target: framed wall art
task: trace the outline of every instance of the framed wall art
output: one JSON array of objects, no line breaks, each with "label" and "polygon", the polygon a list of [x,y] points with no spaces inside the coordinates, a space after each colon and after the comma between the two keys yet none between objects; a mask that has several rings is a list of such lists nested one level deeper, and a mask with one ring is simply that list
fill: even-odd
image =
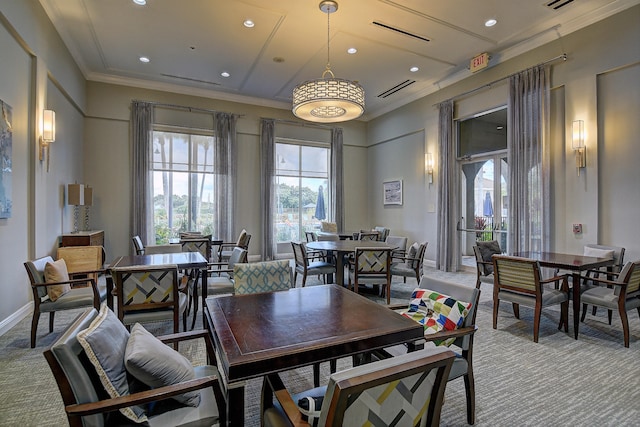
[{"label": "framed wall art", "polygon": [[383,205],[403,205],[403,197],[402,180],[391,180],[389,181],[383,181],[383,189],[384,193],[383,198]]},{"label": "framed wall art", "polygon": [[0,219],[5,218],[10,218],[12,213],[12,124],[12,107],[0,100],[1,117],[0,118]]}]

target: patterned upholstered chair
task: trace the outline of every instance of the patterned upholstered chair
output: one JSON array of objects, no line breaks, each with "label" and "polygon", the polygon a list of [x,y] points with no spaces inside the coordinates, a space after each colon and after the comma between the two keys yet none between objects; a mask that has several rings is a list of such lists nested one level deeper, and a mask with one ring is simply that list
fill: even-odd
[{"label": "patterned upholstered chair", "polygon": [[[314,420],[320,426],[391,425],[406,426],[415,426],[419,425],[438,426],[446,383],[454,357],[454,353],[445,348],[430,348],[358,366],[332,374],[327,386],[316,388],[291,396],[277,374],[269,374],[264,380],[262,394],[262,425],[269,427],[288,425],[315,425]],[[317,402],[317,410],[312,412],[308,424],[300,421],[304,415],[300,402]]]},{"label": "patterned upholstered chair", "polygon": [[[52,345],[44,354],[60,392],[69,426],[104,426],[143,425],[147,426],[212,425],[217,421],[225,425],[224,399],[217,368],[211,365],[193,366],[191,375],[185,366],[190,360],[181,361],[181,355],[175,356],[167,345],[199,339],[204,340],[204,350],[209,360],[216,360],[210,335],[207,331],[174,334],[166,337],[158,337],[162,342],[137,333],[129,335],[112,312],[106,313],[103,306],[100,313],[91,307],[82,313]],[[153,390],[141,388],[124,393],[122,389],[131,376],[132,364],[134,372],[148,384],[153,384]],[[132,406],[145,409],[144,415],[148,421],[142,424],[137,424],[127,417],[133,414]],[[82,345],[80,336],[90,330],[95,339],[88,350]],[[191,406],[173,399],[189,393],[191,399],[195,396],[199,401],[190,400]],[[102,378],[98,375],[96,367],[89,361],[88,352],[93,353],[94,361],[102,366]],[[112,385],[109,392],[103,382],[109,381]],[[124,381],[118,379],[124,370]],[[127,354],[125,349],[136,349]],[[55,407],[58,402],[48,402]],[[120,397],[110,397],[117,393]]]},{"label": "patterned upholstered chair", "polygon": [[182,252],[200,252],[205,258],[209,262],[211,261],[212,253],[212,244],[211,235],[203,235],[199,237],[191,236],[187,238],[181,238],[180,243],[182,247]]},{"label": "patterned upholstered chair", "polygon": [[321,221],[321,230],[322,232],[333,233],[337,233],[338,231],[337,223],[333,222],[323,221]]},{"label": "patterned upholstered chair", "polygon": [[253,263],[236,264],[234,267],[234,289],[236,295],[254,293],[260,293],[284,290],[289,290],[292,286],[292,271],[288,260],[280,260],[276,261],[268,261]]},{"label": "patterned upholstered chair", "polygon": [[[624,341],[624,346],[629,348],[629,324],[627,315],[627,311],[636,309],[640,317],[640,261],[627,263],[619,274],[614,276],[618,277],[614,280],[609,280],[602,278],[595,278],[591,279],[595,286],[582,292],[581,299],[583,306],[581,321],[585,319],[588,304],[606,308],[611,311],[617,309],[621,319],[623,329]],[[609,321],[611,324],[611,316]]]},{"label": "patterned upholstered chair", "polygon": [[[52,280],[53,274],[45,274],[45,270],[48,263],[54,264],[54,260],[50,255],[31,261],[26,261],[24,265],[30,280],[34,304],[30,342],[31,348],[35,348],[37,329],[41,313],[49,313],[49,333],[53,332],[54,320],[55,313],[58,311],[75,309],[85,307],[92,307],[99,308],[101,302],[107,298],[106,286],[99,286],[92,275],[85,278],[70,280],[68,274],[63,271],[55,281],[45,279],[47,275]],[[53,301],[49,294],[48,289],[55,287],[59,288],[64,286],[69,288],[65,291],[61,290],[62,294]],[[82,287],[73,288],[72,285],[81,285]]]},{"label": "patterned upholstered chair", "polygon": [[405,283],[407,277],[414,277],[419,284],[423,269],[424,256],[428,243],[427,241],[421,244],[414,243],[410,248],[405,256],[394,258],[391,265],[391,276],[402,276]]},{"label": "patterned upholstered chair", "polygon": [[365,231],[358,232],[357,239],[354,235],[355,240],[368,241],[375,241],[379,240],[379,233],[376,231]]},{"label": "patterned upholstered chair", "polygon": [[178,291],[178,271],[176,265],[162,265],[158,266],[112,268],[112,272],[117,298],[117,316],[127,328],[136,323],[145,323],[163,321],[172,321],[175,334],[179,331],[179,317],[182,313],[184,330],[186,331],[186,310],[188,302],[187,295]]},{"label": "patterned upholstered chair", "polygon": [[359,285],[368,284],[381,286],[383,291],[386,295],[386,303],[390,304],[390,296],[391,274],[390,268],[391,262],[391,249],[387,248],[377,248],[373,247],[369,248],[363,246],[355,248],[353,261],[350,261],[348,285],[357,293]]},{"label": "patterned upholstered chair", "polygon": [[329,274],[335,274],[336,268],[334,264],[321,260],[313,260],[307,253],[306,247],[303,243],[291,242],[294,254],[295,264],[293,283],[296,284],[298,273],[302,274],[302,286],[305,287],[307,276],[310,275],[321,275],[325,276]]},{"label": "patterned upholstered chair", "polygon": [[[534,342],[538,342],[540,320],[542,308],[554,305],[561,305],[561,316],[558,330],[564,325],[566,333],[568,329],[568,283],[566,275],[553,277],[542,280],[538,261],[524,258],[499,255],[493,255],[494,282],[493,293],[493,329],[497,329],[498,308],[501,300],[534,308]],[[543,285],[550,283],[561,283],[560,289],[549,289]]]}]

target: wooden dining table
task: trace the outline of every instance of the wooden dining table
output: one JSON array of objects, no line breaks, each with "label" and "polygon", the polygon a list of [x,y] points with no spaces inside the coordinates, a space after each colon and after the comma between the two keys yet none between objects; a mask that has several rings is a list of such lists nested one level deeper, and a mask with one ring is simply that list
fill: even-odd
[{"label": "wooden dining table", "polygon": [[244,394],[245,382],[250,379],[317,363],[369,352],[373,350],[413,341],[423,337],[423,327],[418,323],[364,297],[335,284],[330,284],[266,293],[214,297],[206,299],[205,324],[210,333],[218,358],[218,368],[225,384],[227,420],[231,426],[243,426],[245,409]]},{"label": "wooden dining table", "polygon": [[605,266],[613,265],[614,261],[612,258],[601,258],[579,255],[549,252],[528,252],[517,252],[513,254],[515,256],[537,260],[541,267],[545,267],[570,271],[572,282],[574,336],[577,340],[579,329],[580,299],[580,286],[582,278],[581,272]]},{"label": "wooden dining table", "polygon": [[[336,241],[315,241],[306,243],[306,247],[313,250],[327,251],[331,255],[336,251],[336,279],[335,283],[344,286],[344,258],[346,254],[354,252],[357,247],[376,248],[382,248],[397,249],[398,245],[389,244],[385,242],[375,241],[343,240],[338,240]],[[332,275],[328,275],[328,280],[333,283],[333,279]]]}]

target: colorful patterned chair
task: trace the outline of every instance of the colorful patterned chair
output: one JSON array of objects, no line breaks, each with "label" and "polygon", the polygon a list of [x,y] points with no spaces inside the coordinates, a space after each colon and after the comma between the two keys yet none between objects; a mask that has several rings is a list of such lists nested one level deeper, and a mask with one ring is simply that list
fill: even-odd
[{"label": "colorful patterned chair", "polygon": [[[276,373],[265,377],[262,394],[262,426],[273,427],[288,425],[313,425],[326,426],[392,425],[405,426],[415,426],[419,425],[438,426],[446,383],[455,354],[446,348],[430,348],[359,366],[332,374],[327,386],[316,388],[291,396]],[[317,402],[317,411],[304,411],[311,415],[308,419],[308,424],[299,423],[305,413],[300,409],[304,402]]]},{"label": "colorful patterned chair", "polygon": [[182,313],[183,321],[183,328],[186,332],[186,321],[188,298],[186,294],[178,291],[178,271],[176,265],[162,265],[150,267],[131,267],[115,268],[111,270],[114,282],[117,299],[117,316],[127,328],[136,323],[146,323],[173,320],[174,333],[179,332],[179,317]]},{"label": "colorful patterned chair", "polygon": [[234,267],[234,287],[236,295],[254,293],[260,293],[284,290],[289,290],[292,286],[292,271],[288,260],[280,260],[276,261],[267,261],[254,263],[236,264]]}]

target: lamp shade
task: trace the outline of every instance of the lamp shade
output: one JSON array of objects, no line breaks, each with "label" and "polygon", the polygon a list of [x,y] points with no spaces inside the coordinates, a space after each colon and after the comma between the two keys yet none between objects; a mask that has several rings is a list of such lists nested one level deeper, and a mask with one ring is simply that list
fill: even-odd
[{"label": "lamp shade", "polygon": [[85,186],[84,187],[84,205],[87,206],[92,206],[92,196],[93,192],[91,187],[87,185]]},{"label": "lamp shade", "polygon": [[299,118],[310,121],[331,123],[352,120],[361,116],[365,110],[365,93],[363,87],[357,83],[343,79],[332,77],[308,81],[300,84],[293,90],[293,113]]},{"label": "lamp shade", "polygon": [[85,186],[81,184],[68,184],[67,203],[70,205],[81,206],[85,204]]}]

